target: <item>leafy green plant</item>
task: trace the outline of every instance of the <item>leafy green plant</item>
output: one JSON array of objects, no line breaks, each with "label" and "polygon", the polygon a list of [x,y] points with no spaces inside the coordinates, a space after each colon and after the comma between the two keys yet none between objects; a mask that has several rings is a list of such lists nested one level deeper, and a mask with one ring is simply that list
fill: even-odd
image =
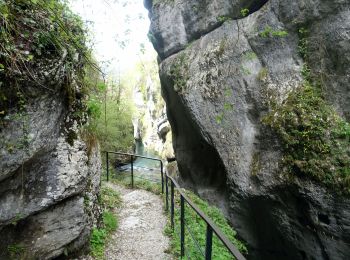
[{"label": "leafy green plant", "polygon": [[104,211],[102,215],[103,219],[104,226],[107,233],[110,233],[116,230],[118,225],[117,220],[115,216],[112,212],[108,211]]},{"label": "leafy green plant", "polygon": [[87,113],[89,117],[88,124],[80,131],[88,144],[91,140],[93,144],[95,140],[91,138],[95,136],[101,146],[101,150],[116,151],[131,151],[134,142],[132,121],[134,110],[135,110],[130,91],[124,84],[104,83],[98,79],[99,83],[97,83],[93,92],[91,92],[87,101]]},{"label": "leafy green plant", "polygon": [[244,58],[244,59],[248,60],[252,60],[257,59],[257,56],[255,52],[251,51],[246,51],[248,52],[245,52],[243,56]]},{"label": "leafy green plant", "polygon": [[103,259],[104,257],[105,242],[106,242],[107,233],[105,229],[100,229],[94,228],[92,231],[90,240],[91,254],[93,256],[97,258],[98,259]]},{"label": "leafy green plant", "polygon": [[224,109],[225,111],[229,111],[233,110],[234,107],[233,106],[231,103],[225,103],[224,105]]},{"label": "leafy green plant", "polygon": [[288,32],[284,30],[274,30],[268,25],[266,26],[265,26],[264,30],[259,33],[259,36],[264,38],[273,37],[286,37],[288,34]]},{"label": "leafy green plant", "polygon": [[[90,49],[86,46],[87,36],[83,21],[76,15],[71,12],[66,1],[50,0],[34,0],[26,1],[9,0],[0,2],[0,65],[0,127],[6,126],[9,121],[17,120],[9,115],[9,111],[17,111],[22,116],[18,120],[22,122],[23,137],[14,147],[18,149],[26,149],[29,143],[26,104],[27,99],[44,92],[51,96],[57,93],[65,93],[67,106],[74,112],[70,116],[71,121],[75,121],[83,125],[86,121],[86,107],[85,98],[90,90],[91,85],[86,82],[87,67],[93,67],[96,71],[98,68],[92,60]],[[67,141],[72,145],[77,136],[71,128],[70,121],[65,124],[67,135]]]},{"label": "leafy green plant", "polygon": [[249,16],[248,15],[250,11],[248,10],[250,9],[245,8],[244,8],[240,10],[240,12],[242,16],[243,17]]},{"label": "leafy green plant", "polygon": [[16,226],[18,223],[23,217],[23,215],[19,213],[17,213],[13,220],[11,222],[12,225]]},{"label": "leafy green plant", "polygon": [[[195,238],[203,253],[204,252],[206,241],[206,231],[207,225],[198,214],[194,212],[192,208],[185,203],[185,221],[186,225],[185,230],[185,250],[190,259],[203,259],[203,256],[197,247],[196,243],[193,241],[193,237]],[[189,199],[195,203],[221,230],[237,248],[241,253],[247,254],[247,249],[245,245],[236,238],[236,233],[230,226],[228,222],[222,213],[218,208],[211,206],[192,192],[184,190]],[[171,238],[171,243],[170,252],[177,257],[180,257],[180,241],[178,236],[180,228],[180,215],[177,209],[175,215],[175,231],[173,234],[169,220],[164,231],[164,233]],[[214,233],[213,238],[213,259],[219,259],[223,260],[228,259],[235,259]],[[179,208],[180,203],[178,194],[176,192],[176,208]],[[188,226],[191,230],[191,235],[189,232]]]},{"label": "leafy green plant", "polygon": [[308,44],[309,46],[308,37],[308,31],[306,28],[302,27],[298,29],[299,40],[298,49],[299,53],[304,60],[307,60],[308,58]]},{"label": "leafy green plant", "polygon": [[222,15],[223,16],[218,16],[217,19],[218,22],[223,23],[227,21],[232,20],[232,18],[228,16],[224,16]]},{"label": "leafy green plant", "polygon": [[221,124],[224,118],[224,113],[222,112],[218,114],[217,114],[215,118],[217,124]]},{"label": "leafy green plant", "polygon": [[112,233],[117,229],[118,225],[118,220],[116,216],[112,210],[114,210],[120,206],[121,200],[119,193],[112,189],[104,186],[101,188],[99,200],[101,206],[104,210],[102,214],[102,225],[98,228],[93,228],[91,234],[90,239],[90,243],[91,255],[97,259],[104,259],[105,248],[107,243],[110,238]]}]

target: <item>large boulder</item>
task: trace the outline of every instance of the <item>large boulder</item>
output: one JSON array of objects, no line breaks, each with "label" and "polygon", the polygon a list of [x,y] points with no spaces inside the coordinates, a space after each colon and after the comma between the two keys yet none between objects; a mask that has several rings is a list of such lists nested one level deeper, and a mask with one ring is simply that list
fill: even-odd
[{"label": "large boulder", "polygon": [[[208,1],[193,2],[176,0],[172,1],[158,1],[150,7],[151,26],[150,31],[154,36],[153,43],[160,57],[160,73],[163,95],[167,105],[169,121],[172,127],[174,150],[183,183],[220,206],[227,214],[239,234],[249,245],[249,259],[346,259],[350,257],[350,202],[349,195],[340,193],[311,178],[286,173],[282,166],[285,152],[278,134],[262,121],[275,104],[281,105],[292,92],[298,90],[305,82],[305,67],[300,43],[302,39],[300,35],[301,30],[308,31],[308,68],[322,80],[324,96],[342,118],[349,121],[350,98],[349,91],[350,24],[349,1],[284,1],[280,0],[252,1],[249,12],[242,11],[246,6],[234,5],[237,1]],[[213,23],[220,16],[219,23]]]}]

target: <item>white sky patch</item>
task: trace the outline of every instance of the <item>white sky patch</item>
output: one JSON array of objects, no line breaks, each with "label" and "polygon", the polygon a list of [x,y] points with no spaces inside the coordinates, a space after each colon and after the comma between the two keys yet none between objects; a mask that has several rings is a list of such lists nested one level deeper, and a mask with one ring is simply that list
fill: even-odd
[{"label": "white sky patch", "polygon": [[[149,26],[148,11],[144,8],[142,0],[70,0],[71,9],[82,17],[82,19],[88,23],[88,27],[92,34],[91,36],[93,44],[94,55],[100,63],[104,71],[111,77],[119,77],[119,72],[123,73],[127,70],[132,68],[141,59],[149,59],[156,55],[152,45],[149,41],[147,37]],[[145,55],[141,51],[141,47],[143,43],[145,50]]]}]

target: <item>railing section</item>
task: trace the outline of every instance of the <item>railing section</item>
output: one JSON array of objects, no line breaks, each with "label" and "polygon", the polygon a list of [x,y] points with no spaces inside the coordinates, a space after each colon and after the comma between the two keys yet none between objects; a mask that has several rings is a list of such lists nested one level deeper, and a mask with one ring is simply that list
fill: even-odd
[{"label": "railing section", "polygon": [[[150,160],[159,161],[161,168],[161,179],[162,191],[163,195],[165,190],[165,204],[166,211],[169,211],[169,203],[170,205],[170,219],[172,231],[175,232],[175,188],[180,195],[180,236],[181,254],[181,258],[184,258],[186,254],[185,247],[185,228],[187,227],[187,229],[194,240],[197,250],[203,255],[203,259],[211,260],[212,258],[213,234],[215,234],[232,255],[238,260],[245,260],[245,258],[226,236],[207,215],[192,202],[181,189],[181,188],[174,178],[168,175],[163,169],[163,164],[162,160],[155,158],[132,154],[126,153],[114,152],[106,151],[107,182],[109,179],[109,154],[113,154],[130,156],[131,162],[131,186],[134,187],[134,179],[133,158],[142,158]],[[203,252],[199,245],[198,241],[196,241],[193,235],[190,231],[189,227],[186,226],[185,219],[185,206],[186,202],[207,225],[206,234],[206,239],[205,252]],[[170,186],[170,195],[169,192],[169,184]]]},{"label": "railing section", "polygon": [[[131,177],[131,187],[134,188],[134,159],[139,158],[141,158],[149,160],[158,161],[160,164],[161,185],[162,189],[162,193],[164,193],[164,174],[163,163],[161,159],[139,155],[134,154],[126,153],[119,152],[105,151],[106,155],[106,176],[107,182],[109,181],[110,177],[109,155],[110,154],[118,155],[129,156],[130,158],[130,165],[131,171],[130,169]],[[153,181],[149,179],[148,181]]]}]

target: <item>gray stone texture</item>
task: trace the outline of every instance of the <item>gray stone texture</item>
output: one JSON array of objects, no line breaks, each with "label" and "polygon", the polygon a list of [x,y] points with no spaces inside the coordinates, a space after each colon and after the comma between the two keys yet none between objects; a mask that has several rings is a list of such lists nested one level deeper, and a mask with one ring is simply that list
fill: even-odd
[{"label": "gray stone texture", "polygon": [[[151,33],[154,45],[160,57],[160,73],[163,95],[167,104],[169,122],[172,127],[174,148],[182,182],[223,208],[241,237],[249,244],[249,259],[350,259],[350,197],[339,195],[314,181],[283,175],[280,170],[282,152],[277,135],[262,124],[261,119],[269,110],[271,97],[281,103],[289,92],[302,84],[303,80],[301,74],[303,62],[298,50],[298,29],[302,27],[309,31],[310,68],[323,80],[328,100],[345,119],[350,120],[350,62],[350,2],[346,0],[317,0],[313,1],[271,0],[265,4],[261,1],[248,2],[253,8],[247,18],[240,17],[240,11],[246,1],[156,1],[152,8],[149,0],[145,4],[150,9]],[[269,27],[275,32],[289,32],[286,36],[260,36]],[[219,16],[228,16],[234,19],[223,22],[215,22]]]},{"label": "gray stone texture", "polygon": [[78,137],[72,146],[66,142],[65,125],[69,119],[69,113],[66,108],[64,95],[39,95],[39,97],[27,101],[25,112],[21,113],[14,110],[10,113],[8,123],[0,132],[1,143],[0,150],[0,259],[52,259],[64,253],[75,252],[85,246],[89,238],[89,231],[96,222],[96,218],[100,213],[97,204],[97,194],[99,190],[101,167],[101,160],[98,147],[94,147],[88,157],[86,144]]}]

